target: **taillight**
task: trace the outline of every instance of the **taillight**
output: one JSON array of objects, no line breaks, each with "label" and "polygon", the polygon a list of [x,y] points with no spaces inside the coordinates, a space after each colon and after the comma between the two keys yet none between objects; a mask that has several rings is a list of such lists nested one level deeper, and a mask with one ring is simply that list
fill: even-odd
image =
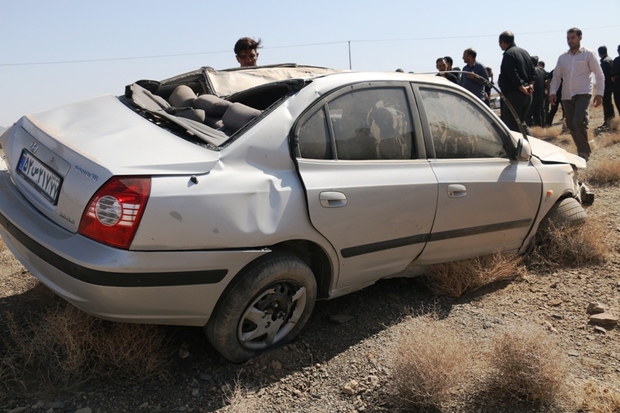
[{"label": "taillight", "polygon": [[82,235],[111,246],[127,249],[131,243],[138,227],[150,194],[151,181],[150,177],[113,177],[102,186],[90,200],[82,216],[78,231]]}]

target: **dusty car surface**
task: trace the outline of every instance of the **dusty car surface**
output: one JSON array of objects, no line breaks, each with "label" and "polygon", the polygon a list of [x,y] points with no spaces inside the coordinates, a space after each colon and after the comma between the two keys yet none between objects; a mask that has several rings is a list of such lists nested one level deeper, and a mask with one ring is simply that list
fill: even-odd
[{"label": "dusty car surface", "polygon": [[128,86],[122,96],[108,95],[23,117],[0,137],[8,170],[0,172],[0,232],[9,248],[28,270],[59,295],[89,314],[115,321],[203,326],[210,341],[225,358],[240,363],[270,348],[291,341],[307,322],[316,300],[334,298],[369,285],[384,277],[419,275],[426,266],[501,251],[518,253],[528,250],[543,220],[583,221],[582,190],[574,174],[586,161],[544,141],[511,132],[489,108],[462,88],[436,76],[399,73],[348,72],[292,64],[218,71],[207,67],[162,81],[142,80]]}]

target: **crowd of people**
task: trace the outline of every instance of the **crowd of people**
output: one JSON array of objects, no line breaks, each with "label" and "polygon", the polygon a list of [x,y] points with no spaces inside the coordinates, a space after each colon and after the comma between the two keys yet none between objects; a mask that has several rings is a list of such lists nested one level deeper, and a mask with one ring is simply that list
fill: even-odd
[{"label": "crowd of people", "polygon": [[[603,104],[604,123],[598,127],[606,130],[615,116],[614,102],[620,113],[620,44],[618,48],[618,57],[612,60],[608,55],[606,46],[598,47],[598,59],[593,51],[581,45],[583,32],[574,26],[567,31],[568,50],[559,56],[555,68],[548,73],[545,69],[545,62],[515,44],[515,35],[510,31],[504,31],[499,36],[499,46],[503,52],[498,81],[498,85],[509,105],[502,101],[500,115],[505,124],[512,130],[519,131],[523,128],[529,135],[529,127],[534,126],[544,127],[551,126],[557,110],[561,105],[564,120],[576,145],[579,156],[587,160],[592,152],[588,141],[589,117],[589,107],[592,100],[595,108]],[[453,66],[453,59],[449,56],[436,58],[437,75],[463,87],[489,105],[494,81],[492,68],[485,66],[477,60],[477,51],[470,47],[463,51],[463,69]],[[243,36],[234,45],[235,56],[240,66],[256,66],[262,41]],[[593,85],[592,78],[596,80],[596,90]]]},{"label": "crowd of people", "polygon": [[[620,113],[620,46],[618,46],[618,57],[612,60],[608,55],[606,46],[598,47],[598,59],[593,51],[581,45],[583,32],[574,26],[567,31],[567,42],[569,49],[558,57],[555,68],[548,73],[545,69],[545,62],[516,45],[514,34],[507,30],[499,35],[499,46],[503,52],[498,85],[509,105],[502,101],[500,117],[511,130],[519,131],[523,128],[529,134],[529,127],[534,126],[544,127],[551,126],[557,110],[561,105],[564,120],[577,148],[578,155],[587,160],[591,153],[588,137],[590,102],[596,107],[603,105],[604,115],[604,122],[598,129],[609,129],[611,120],[615,117],[614,103]],[[463,53],[464,69],[457,74],[456,69],[450,69],[452,60],[449,56],[436,59],[437,76],[442,76],[462,86],[489,104],[493,77],[492,69],[484,66],[476,60],[477,54],[474,49],[468,48]],[[593,77],[597,84],[594,90]]]}]

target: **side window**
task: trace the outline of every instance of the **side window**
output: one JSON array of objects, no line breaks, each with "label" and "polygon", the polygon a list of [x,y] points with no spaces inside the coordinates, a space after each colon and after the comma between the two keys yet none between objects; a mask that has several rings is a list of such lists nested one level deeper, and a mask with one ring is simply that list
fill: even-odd
[{"label": "side window", "polygon": [[331,122],[333,126],[337,160],[411,159],[413,151],[412,144],[413,140],[412,123],[405,90],[401,88],[390,88],[386,87],[355,90],[338,97],[328,104]]},{"label": "side window", "polygon": [[325,113],[323,108],[321,108],[305,122],[298,132],[299,151],[302,158],[313,159],[333,159],[328,129],[325,119]]},{"label": "side window", "polygon": [[420,88],[424,107],[428,119],[436,155],[438,159],[461,158],[508,158],[508,153],[505,147],[500,130],[496,127],[495,123],[474,104],[462,96],[441,90]]}]

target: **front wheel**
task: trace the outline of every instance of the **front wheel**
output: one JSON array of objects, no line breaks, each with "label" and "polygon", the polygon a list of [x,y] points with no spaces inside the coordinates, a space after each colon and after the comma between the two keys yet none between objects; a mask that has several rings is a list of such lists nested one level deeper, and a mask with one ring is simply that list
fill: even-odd
[{"label": "front wheel", "polygon": [[273,253],[259,259],[252,268],[243,275],[239,282],[224,294],[205,328],[208,339],[220,354],[232,362],[241,363],[272,348],[289,342],[295,338],[309,318],[315,303],[317,287],[315,278],[310,268],[300,259],[292,255],[281,253]]},{"label": "front wheel", "polygon": [[582,205],[574,198],[568,197],[557,202],[550,210],[543,223],[543,227],[579,226],[586,222],[587,214]]}]

